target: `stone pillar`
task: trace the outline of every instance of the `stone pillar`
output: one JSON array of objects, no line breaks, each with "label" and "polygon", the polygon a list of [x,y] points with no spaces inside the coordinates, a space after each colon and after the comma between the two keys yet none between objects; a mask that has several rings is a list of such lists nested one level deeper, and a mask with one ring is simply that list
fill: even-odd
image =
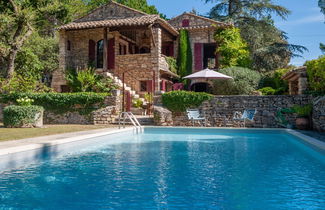
[{"label": "stone pillar", "polygon": [[108,28],[105,27],[103,30],[103,48],[104,46],[103,51],[103,70],[104,72],[108,70]]},{"label": "stone pillar", "polygon": [[67,41],[68,43],[67,35],[66,31],[62,30],[60,31],[59,32],[59,69],[55,70],[53,73],[52,77],[52,81],[51,86],[55,91],[59,92],[63,91],[61,89],[61,85],[65,85],[66,84],[65,77],[65,73],[67,65]]},{"label": "stone pillar", "polygon": [[307,89],[307,78],[305,77],[299,77],[298,82],[298,94],[304,94],[304,93]]},{"label": "stone pillar", "polygon": [[152,58],[153,68],[155,79],[155,83],[154,85],[155,89],[155,93],[159,93],[160,91],[160,68],[160,60],[162,56],[161,54],[162,42],[161,28],[157,25],[155,26],[152,27],[153,34],[152,32],[153,38],[151,44],[151,54]]}]

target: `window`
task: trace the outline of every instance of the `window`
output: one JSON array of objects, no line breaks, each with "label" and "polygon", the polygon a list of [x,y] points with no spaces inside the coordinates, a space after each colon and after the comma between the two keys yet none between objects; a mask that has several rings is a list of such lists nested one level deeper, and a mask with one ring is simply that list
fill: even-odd
[{"label": "window", "polygon": [[69,39],[67,42],[67,50],[70,51],[71,49],[71,43]]},{"label": "window", "polygon": [[147,92],[147,81],[140,81],[140,91],[143,92]]},{"label": "window", "polygon": [[182,27],[189,27],[189,23],[190,23],[189,19],[185,19],[183,20],[182,21]]},{"label": "window", "polygon": [[103,52],[104,48],[103,44],[104,46],[103,40],[101,40],[97,42],[97,68],[103,68]]},{"label": "window", "polygon": [[150,53],[150,48],[148,47],[141,47],[140,50],[140,54],[143,54]]}]

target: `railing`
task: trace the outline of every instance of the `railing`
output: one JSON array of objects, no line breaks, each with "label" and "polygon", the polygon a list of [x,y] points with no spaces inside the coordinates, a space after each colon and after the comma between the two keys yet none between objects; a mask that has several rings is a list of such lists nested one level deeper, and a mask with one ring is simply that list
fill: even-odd
[{"label": "railing", "polygon": [[121,112],[119,116],[119,130],[121,127],[121,118],[123,118],[123,128],[125,128],[126,117],[128,119],[129,119],[132,124],[136,129],[136,133],[143,132],[143,128],[137,119],[134,115],[133,113],[129,112]]}]

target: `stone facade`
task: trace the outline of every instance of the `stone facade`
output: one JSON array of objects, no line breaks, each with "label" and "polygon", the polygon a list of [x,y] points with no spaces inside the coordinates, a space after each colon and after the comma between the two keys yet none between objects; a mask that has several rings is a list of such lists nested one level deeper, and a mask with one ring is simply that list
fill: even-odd
[{"label": "stone facade", "polygon": [[[110,72],[121,80],[123,72],[126,73],[124,82],[135,91],[140,94],[140,80],[153,80],[156,92],[160,90],[161,75],[160,70],[169,71],[169,67],[166,68],[166,62],[162,58],[162,44],[173,42],[178,34],[176,30],[164,20],[160,19],[158,15],[151,16],[144,13],[114,2],[108,4],[93,11],[87,15],[69,24],[60,27],[60,40],[59,44],[60,48],[60,53],[59,57],[60,63],[59,69],[53,74],[52,87],[57,91],[63,91],[62,88],[66,83],[64,76],[66,69],[70,68],[75,69],[82,69],[86,68],[91,64],[97,68],[95,72]],[[99,56],[98,49],[100,41],[103,41],[103,68],[98,61]],[[100,27],[98,23],[103,23]],[[127,23],[124,21],[129,18]],[[108,25],[105,26],[106,21]]]},{"label": "stone facade", "polygon": [[318,98],[315,99],[313,107],[313,126],[314,130],[320,131],[321,132],[325,132],[325,96]]},{"label": "stone facade", "polygon": [[[242,121],[233,120],[234,112],[242,112],[246,109],[256,109],[257,111],[253,122],[246,121],[246,127],[267,128],[278,128],[282,126],[277,123],[276,117],[278,110],[285,108],[290,108],[294,105],[298,105],[303,106],[312,103],[314,97],[305,95],[301,95],[297,96],[215,96],[212,100],[204,102],[199,108],[200,112],[203,113],[207,120],[207,125],[214,127],[244,127],[244,122]],[[187,117],[186,113],[169,113],[160,109],[156,109],[155,112],[156,119],[164,119],[172,117],[172,120],[164,121],[155,121],[157,125],[192,126],[192,122]],[[291,125],[295,125],[296,114],[287,114],[285,117]],[[200,124],[195,124],[195,126],[200,126]]]},{"label": "stone facade", "polygon": [[[169,72],[169,67],[165,60],[163,55],[172,56],[176,57],[178,48],[177,36],[178,36],[177,30],[183,28],[189,31],[190,38],[193,55],[193,70],[201,70],[199,66],[203,67],[204,51],[203,49],[205,44],[216,44],[213,37],[215,26],[222,27],[227,26],[227,24],[192,14],[186,13],[170,20],[169,23],[157,16],[154,17],[112,1],[105,5],[96,9],[85,16],[76,20],[69,24],[60,27],[60,57],[59,55],[60,64],[59,69],[53,73],[52,87],[57,91],[64,91],[62,88],[66,83],[64,75],[67,68],[81,69],[85,68],[91,63],[98,67],[96,63],[97,59],[97,44],[96,47],[96,53],[90,53],[92,48],[90,42],[97,43],[103,39],[104,52],[103,61],[103,68],[97,68],[97,72],[108,71],[121,80],[121,76],[123,72],[127,72],[130,76],[126,76],[125,82],[127,86],[132,87],[137,94],[141,94],[139,88],[141,80],[153,80],[156,93],[161,90],[160,84],[165,88],[165,82],[170,83],[175,75]],[[114,59],[115,67],[110,67],[108,59]],[[183,20],[189,20],[189,26],[184,28],[183,26]],[[110,44],[110,40],[114,40],[113,57]],[[95,64],[89,60],[90,55],[95,56]],[[201,48],[200,53],[197,52],[197,44],[201,44]],[[212,59],[208,58],[213,61],[218,59]]]}]

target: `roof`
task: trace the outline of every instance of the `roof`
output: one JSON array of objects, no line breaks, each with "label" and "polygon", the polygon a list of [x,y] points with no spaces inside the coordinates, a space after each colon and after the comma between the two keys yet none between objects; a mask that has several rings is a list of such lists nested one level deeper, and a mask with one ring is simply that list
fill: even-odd
[{"label": "roof", "polygon": [[300,77],[305,77],[307,76],[306,72],[307,68],[306,66],[300,66],[302,67],[298,67],[288,72],[282,76],[282,78],[283,80],[294,81],[298,79]]},{"label": "roof", "polygon": [[188,15],[197,18],[207,21],[211,23],[211,25],[199,26],[180,27],[177,27],[178,31],[180,29],[189,29],[187,30],[196,29],[203,29],[214,28],[213,24],[214,25],[221,26],[232,26],[234,25],[230,23],[226,23],[218,21],[208,18],[191,13],[186,12],[182,14],[171,19],[169,22],[171,22],[176,19],[184,15]]},{"label": "roof", "polygon": [[127,6],[116,2],[117,1],[110,0],[112,1],[110,1],[106,4],[103,5],[99,7],[94,9],[83,16],[75,20],[74,22],[76,22],[85,17],[89,15],[90,14],[94,13],[94,12],[99,10],[103,8],[104,7],[105,7],[110,4],[114,4],[116,5],[124,8],[131,11],[144,15],[148,15],[147,13],[143,12]]},{"label": "roof", "polygon": [[160,24],[174,35],[178,35],[178,33],[174,27],[173,27],[167,22],[159,17],[159,15],[143,15],[143,16],[128,18],[112,19],[97,21],[75,22],[70,23],[62,26],[57,29],[60,30],[75,30],[86,29],[97,28],[108,27],[127,26],[144,26],[156,23]]}]

